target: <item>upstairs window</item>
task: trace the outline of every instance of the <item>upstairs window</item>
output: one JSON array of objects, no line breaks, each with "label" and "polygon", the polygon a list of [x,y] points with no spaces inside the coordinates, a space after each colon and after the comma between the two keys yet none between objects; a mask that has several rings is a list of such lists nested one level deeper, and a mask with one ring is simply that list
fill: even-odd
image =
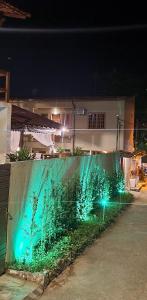
[{"label": "upstairs window", "polygon": [[90,113],[88,117],[88,128],[91,129],[104,129],[105,127],[105,113],[101,112],[97,112],[99,113]]}]

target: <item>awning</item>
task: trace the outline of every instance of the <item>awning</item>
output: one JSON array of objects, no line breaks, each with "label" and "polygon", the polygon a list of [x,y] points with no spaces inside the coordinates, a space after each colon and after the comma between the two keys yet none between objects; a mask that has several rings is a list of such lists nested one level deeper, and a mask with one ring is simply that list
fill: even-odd
[{"label": "awning", "polygon": [[6,1],[0,0],[0,11],[4,16],[16,18],[23,19],[29,18],[31,16],[30,14],[23,11],[8,3]]},{"label": "awning", "polygon": [[11,125],[11,129],[14,130],[19,131],[26,130],[35,131],[35,129],[56,129],[61,129],[62,127],[62,125],[53,121],[49,119],[32,112],[21,108],[17,106],[13,105],[12,106]]}]

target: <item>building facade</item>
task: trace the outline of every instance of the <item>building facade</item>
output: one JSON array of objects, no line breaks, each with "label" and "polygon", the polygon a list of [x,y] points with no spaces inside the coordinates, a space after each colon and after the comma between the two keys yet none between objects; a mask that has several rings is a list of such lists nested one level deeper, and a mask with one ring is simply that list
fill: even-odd
[{"label": "building facade", "polygon": [[7,158],[6,154],[9,153],[10,153],[10,141],[11,123],[11,106],[10,104],[3,101],[2,103],[0,100],[0,164],[1,164],[5,163]]},{"label": "building facade", "polygon": [[[61,136],[54,136],[54,142],[57,147],[61,147],[72,152],[77,147],[81,147],[83,151],[94,152],[110,152],[118,150],[133,151],[134,149],[134,140],[133,136],[134,132],[134,116],[135,104],[134,97],[89,98],[51,99],[41,99],[35,100],[31,99],[21,100],[12,100],[13,104],[32,111],[62,124],[63,128]],[[26,142],[26,146],[35,151],[39,151],[41,150],[46,152],[49,150],[29,138]]]}]

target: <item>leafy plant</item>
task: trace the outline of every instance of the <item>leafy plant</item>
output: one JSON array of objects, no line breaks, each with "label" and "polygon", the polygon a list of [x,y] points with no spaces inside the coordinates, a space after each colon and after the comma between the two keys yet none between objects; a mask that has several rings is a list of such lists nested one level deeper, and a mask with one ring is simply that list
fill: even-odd
[{"label": "leafy plant", "polygon": [[23,148],[18,151],[17,152],[17,160],[20,161],[29,160],[33,157],[32,156],[27,148]]},{"label": "leafy plant", "polygon": [[79,156],[83,155],[83,152],[81,147],[76,147],[73,152],[74,157],[75,156]]},{"label": "leafy plant", "polygon": [[17,161],[17,155],[12,153],[8,154],[7,153],[7,157],[10,159],[10,163],[11,162]]},{"label": "leafy plant", "polygon": [[58,147],[57,150],[57,152],[62,153],[66,150],[62,147]]},{"label": "leafy plant", "polygon": [[21,149],[18,151],[17,151],[13,154],[14,153],[7,154],[8,158],[9,156],[10,162],[19,161],[29,160],[34,158],[33,155],[32,156],[27,148],[23,148]]},{"label": "leafy plant", "polygon": [[[105,218],[109,219],[109,214],[111,218],[112,209],[118,212],[122,205],[124,208],[124,183],[123,174],[118,166],[117,170],[106,171],[101,165],[91,164],[90,158],[86,159],[86,170],[83,168],[82,163],[85,159],[85,158],[81,160],[80,168],[74,173],[71,172],[71,176],[62,177],[58,180],[51,176],[48,170],[44,172],[44,176],[39,179],[38,182],[40,186],[37,190],[33,192],[32,198],[27,199],[27,205],[24,214],[23,226],[20,227],[25,229],[20,235],[22,240],[28,240],[28,244],[23,246],[23,251],[25,259],[24,265],[30,260],[31,264],[39,259],[43,260],[50,252],[55,245],[76,230],[80,224],[89,224],[96,221],[99,222],[99,220],[104,221],[104,209],[105,211]],[[21,151],[21,156],[19,156],[19,160],[25,157],[30,159],[30,155],[28,151]],[[53,259],[57,253],[53,253]],[[84,239],[87,243],[86,235]],[[18,152],[17,154],[17,161],[18,159]],[[79,147],[77,153],[79,153]]]},{"label": "leafy plant", "polygon": [[31,263],[27,265],[19,262],[16,262],[8,266],[11,268],[19,270],[24,270],[34,272],[38,272],[44,270],[49,270],[53,276],[57,275],[66,267],[66,263],[68,264],[73,262],[74,258],[84,251],[83,250],[95,240],[100,234],[102,232],[113,222],[114,222],[116,218],[120,213],[123,210],[133,201],[133,195],[126,193],[122,195],[122,205],[118,204],[118,200],[111,206],[106,210],[105,220],[102,219],[102,213],[98,210],[91,211],[91,218],[89,221],[83,222],[75,229],[71,231],[71,230],[64,236],[57,241],[57,242],[53,244],[47,253],[42,253],[38,252]]}]

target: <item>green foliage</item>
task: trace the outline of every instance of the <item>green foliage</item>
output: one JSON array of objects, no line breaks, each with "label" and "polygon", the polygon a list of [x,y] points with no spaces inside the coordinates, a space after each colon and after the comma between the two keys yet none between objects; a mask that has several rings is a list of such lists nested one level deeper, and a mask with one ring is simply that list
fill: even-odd
[{"label": "green foliage", "polygon": [[7,156],[10,160],[10,162],[18,161],[17,160],[17,152],[16,154],[10,153],[11,154],[7,154]]},{"label": "green foliage", "polygon": [[93,187],[90,183],[90,174],[86,174],[82,177],[84,178],[79,179],[79,181],[77,187],[77,218],[80,220],[86,220],[88,217],[89,213],[92,208],[93,203],[92,202],[92,195]]},{"label": "green foliage", "polygon": [[112,199],[118,195],[118,193],[124,192],[125,190],[125,185],[123,172],[122,172],[120,168],[118,171],[114,170],[108,175],[108,178],[110,186],[110,198]]},{"label": "green foliage", "polygon": [[120,171],[117,173],[117,182],[116,186],[117,190],[117,193],[123,193],[125,190],[125,185],[124,176],[122,170],[118,170]]},{"label": "green foliage", "polygon": [[58,153],[62,153],[66,150],[62,147],[57,147],[57,151]]},{"label": "green foliage", "polygon": [[[123,175],[120,169],[109,174],[100,166],[96,166],[90,169],[88,164],[87,170],[65,179],[58,181],[53,180],[47,171],[44,178],[41,182],[40,190],[38,188],[38,194],[33,190],[25,209],[24,218],[20,226],[19,235],[16,245],[19,250],[16,256],[17,260],[26,264],[34,262],[39,257],[46,257],[56,243],[61,240],[71,232],[76,230],[81,222],[93,222],[95,218],[103,220],[105,213],[106,217],[111,211],[111,202],[117,204],[117,197],[121,191],[124,192],[124,182]],[[119,202],[119,208],[121,207]]]},{"label": "green foliage", "polygon": [[[26,264],[17,262],[8,267],[10,267],[19,270],[24,270],[33,272],[45,270],[50,270],[53,274],[57,274],[62,269],[66,267],[66,261],[68,266],[70,262],[72,262],[75,257],[81,253],[82,253],[86,246],[90,245],[93,241],[93,240],[99,236],[101,232],[105,230],[111,223],[115,221],[115,219],[123,209],[125,209],[128,204],[132,202],[133,198],[132,194],[124,193],[122,196],[122,200],[119,204],[119,198],[113,203],[111,205],[108,209],[106,209],[105,219],[103,221],[102,214],[102,210],[93,212],[89,221],[83,222],[75,229],[70,231],[64,236],[57,241],[57,242],[53,244],[49,251],[46,252],[42,251],[36,252],[36,255],[31,263],[32,264]],[[63,262],[63,264],[60,263]]]},{"label": "green foliage", "polygon": [[83,155],[83,152],[81,147],[76,147],[73,152],[74,157],[75,156],[79,156]]},{"label": "green foliage", "polygon": [[28,160],[32,159],[32,156],[27,148],[22,148],[18,151],[17,152],[17,160],[20,161]]},{"label": "green foliage", "polygon": [[33,159],[33,154],[32,156],[27,148],[21,148],[18,152],[17,150],[15,154],[11,153],[6,155],[9,157],[11,163],[12,162],[17,161],[21,161]]},{"label": "green foliage", "polygon": [[136,144],[136,149],[139,150],[145,151],[146,154],[147,152],[147,144],[146,140],[142,140],[144,141],[141,141],[137,143]]}]

